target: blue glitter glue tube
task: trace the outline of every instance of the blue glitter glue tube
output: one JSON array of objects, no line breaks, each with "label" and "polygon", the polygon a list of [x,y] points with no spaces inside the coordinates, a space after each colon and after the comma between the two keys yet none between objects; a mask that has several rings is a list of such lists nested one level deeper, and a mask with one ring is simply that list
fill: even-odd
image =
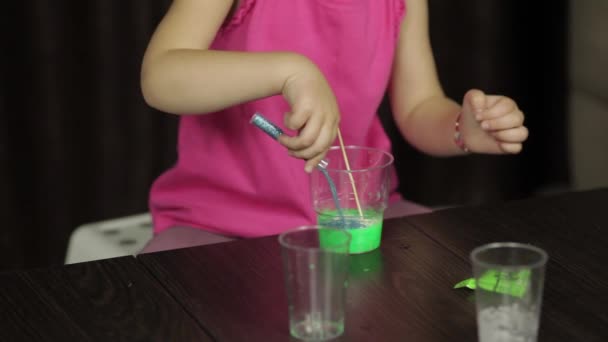
[{"label": "blue glitter glue tube", "polygon": [[[284,134],[283,130],[276,125],[271,122],[259,113],[256,112],[251,118],[250,123],[256,126],[262,130],[277,141],[280,135]],[[345,222],[343,212],[339,202],[337,190],[335,184],[331,178],[327,170],[328,162],[323,159],[318,163],[317,167],[322,173],[328,182],[332,196],[332,198],[339,213],[342,218],[343,222]]]},{"label": "blue glitter glue tube", "polygon": [[256,126],[261,129],[271,137],[276,140],[278,139],[280,135],[285,133],[277,126],[268,120],[259,113],[255,113],[251,118],[250,122]]},{"label": "blue glitter glue tube", "polygon": [[[267,119],[258,112],[256,112],[250,120],[250,124],[251,123],[261,129],[271,137],[277,141],[280,135],[284,134],[283,130],[279,127]],[[317,166],[320,169],[325,171],[329,163],[325,160],[321,160]]]}]

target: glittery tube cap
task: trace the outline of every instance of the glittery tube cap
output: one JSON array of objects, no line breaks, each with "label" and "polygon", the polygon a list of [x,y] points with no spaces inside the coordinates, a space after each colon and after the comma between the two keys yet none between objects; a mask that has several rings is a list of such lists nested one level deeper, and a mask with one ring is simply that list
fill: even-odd
[{"label": "glittery tube cap", "polygon": [[259,113],[255,113],[251,118],[250,122],[262,130],[274,139],[277,140],[279,136],[284,133],[280,128],[268,120]]}]

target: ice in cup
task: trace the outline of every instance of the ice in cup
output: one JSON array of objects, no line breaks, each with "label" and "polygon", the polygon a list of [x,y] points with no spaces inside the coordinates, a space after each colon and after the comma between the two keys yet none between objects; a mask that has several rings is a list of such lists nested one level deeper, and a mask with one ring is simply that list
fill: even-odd
[{"label": "ice in cup", "polygon": [[475,283],[478,334],[480,342],[536,342],[539,325],[546,263],[548,258],[547,252],[537,247],[514,242],[492,243],[475,248],[471,253]]}]

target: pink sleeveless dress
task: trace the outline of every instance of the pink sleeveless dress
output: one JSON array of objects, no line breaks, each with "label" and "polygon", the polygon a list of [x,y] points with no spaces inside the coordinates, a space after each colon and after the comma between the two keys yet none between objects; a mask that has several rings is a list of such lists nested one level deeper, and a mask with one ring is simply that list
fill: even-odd
[{"label": "pink sleeveless dress", "polygon": [[[312,206],[309,185],[309,175],[303,171],[304,161],[289,157],[285,148],[249,123],[251,116],[258,111],[282,127],[284,113],[289,111],[289,106],[280,95],[243,104],[212,114],[180,117],[177,164],[156,179],[151,189],[150,206],[156,233],[175,226],[195,227],[213,233],[237,237],[255,237],[275,234],[302,225],[313,224],[317,221]],[[340,128],[346,145],[359,145],[379,148],[390,152],[391,144],[376,113],[389,81],[400,26],[405,10],[404,0],[243,0],[233,17],[220,29],[211,49],[241,51],[292,51],[307,56],[321,69],[336,94],[341,114]],[[397,200],[397,179],[393,170],[393,200]]]}]

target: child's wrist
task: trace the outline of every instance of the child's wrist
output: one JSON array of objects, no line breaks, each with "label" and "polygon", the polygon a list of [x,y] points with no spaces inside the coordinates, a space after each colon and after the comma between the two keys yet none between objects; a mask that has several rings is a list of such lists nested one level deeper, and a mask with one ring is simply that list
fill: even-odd
[{"label": "child's wrist", "polygon": [[277,64],[277,69],[278,77],[280,81],[280,85],[279,94],[282,93],[284,94],[286,88],[289,82],[294,76],[300,72],[302,68],[302,64],[304,63],[305,57],[296,53],[290,52],[280,52],[280,58]]},{"label": "child's wrist", "polygon": [[283,54],[284,58],[282,62],[282,74],[284,79],[287,80],[297,74],[301,73],[309,68],[314,64],[307,57],[297,53],[287,52]]}]

